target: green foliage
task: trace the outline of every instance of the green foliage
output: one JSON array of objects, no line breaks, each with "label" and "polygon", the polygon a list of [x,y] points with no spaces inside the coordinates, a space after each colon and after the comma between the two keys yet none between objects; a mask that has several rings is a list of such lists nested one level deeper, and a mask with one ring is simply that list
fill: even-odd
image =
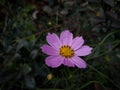
[{"label": "green foliage", "polygon": [[[15,0],[17,1],[9,0],[1,0],[0,3],[0,90],[42,90],[62,90],[60,89],[71,90],[119,90],[120,88],[120,78],[119,74],[120,70],[119,65],[120,67],[120,51],[119,53],[120,45],[120,19],[119,0],[29,0]],[[92,54],[84,58],[88,64],[88,68],[84,69],[70,68],[63,66],[54,69],[49,67],[45,64],[45,59],[47,56],[41,52],[40,46],[46,43],[46,36],[48,32],[54,32],[58,34],[65,29],[70,29],[74,36],[78,36],[82,35],[85,40],[85,44],[87,44],[94,48]],[[52,75],[52,79],[48,79],[49,74]]]}]

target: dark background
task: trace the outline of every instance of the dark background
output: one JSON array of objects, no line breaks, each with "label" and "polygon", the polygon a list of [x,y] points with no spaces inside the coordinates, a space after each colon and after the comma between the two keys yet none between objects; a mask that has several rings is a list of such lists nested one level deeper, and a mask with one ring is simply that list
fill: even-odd
[{"label": "dark background", "polygon": [[[120,90],[120,30],[120,0],[0,0],[0,90],[74,90]],[[48,56],[41,52],[40,46],[46,43],[46,36],[48,32],[53,32],[59,35],[64,29],[68,29],[76,36],[81,36],[85,39],[85,43],[93,48],[92,54],[86,57],[81,57],[88,63],[88,67],[85,69],[80,69],[76,67],[74,68],[69,68],[65,66],[61,66],[58,68],[53,69],[45,65],[45,58]],[[53,77],[49,78],[50,74]]]}]

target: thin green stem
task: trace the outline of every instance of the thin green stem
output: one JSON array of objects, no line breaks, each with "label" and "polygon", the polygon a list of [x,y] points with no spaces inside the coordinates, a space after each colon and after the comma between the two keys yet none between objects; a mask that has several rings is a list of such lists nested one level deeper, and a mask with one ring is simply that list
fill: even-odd
[{"label": "thin green stem", "polygon": [[57,10],[56,17],[56,26],[58,23],[58,16],[59,12]]},{"label": "thin green stem", "polygon": [[89,57],[91,58],[86,59],[86,61],[92,59],[100,57],[109,53],[114,52],[112,51],[118,44],[119,46],[120,42],[116,44],[111,48],[111,51],[107,51],[103,53],[98,55],[99,56],[93,57]]},{"label": "thin green stem", "polygon": [[89,85],[93,83],[100,83],[97,81],[90,81],[88,82],[78,89],[80,89],[81,90]]},{"label": "thin green stem", "polygon": [[108,77],[102,73],[92,66],[88,64],[89,67],[91,67],[89,68],[93,70],[97,73],[105,78],[113,84],[116,88],[120,89],[120,87],[116,84],[112,81],[114,80],[112,80]]},{"label": "thin green stem", "polygon": [[[116,32],[112,32],[105,36],[99,44],[98,42],[98,45],[94,48],[92,52],[94,53],[105,41],[108,37],[120,31],[114,31]],[[92,55],[93,54],[89,55],[86,59],[87,61]]]}]

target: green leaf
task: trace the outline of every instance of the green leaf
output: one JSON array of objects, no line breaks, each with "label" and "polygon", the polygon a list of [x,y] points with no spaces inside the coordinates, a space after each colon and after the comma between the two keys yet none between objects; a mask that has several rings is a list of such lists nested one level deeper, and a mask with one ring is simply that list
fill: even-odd
[{"label": "green leaf", "polygon": [[17,51],[19,51],[22,47],[26,47],[27,48],[29,44],[27,41],[23,40],[19,40],[18,43],[17,47]]},{"label": "green leaf", "polygon": [[35,86],[35,81],[33,77],[31,76],[25,76],[25,86],[30,89],[33,89]]},{"label": "green leaf", "polygon": [[18,78],[19,80],[22,74],[21,71],[12,70],[15,68],[9,68],[8,70],[4,69],[6,70],[1,70],[0,73],[0,84],[6,83],[18,80]]},{"label": "green leaf", "polygon": [[104,2],[112,7],[115,5],[114,0],[104,0]]},{"label": "green leaf", "polygon": [[23,72],[24,74],[28,74],[32,69],[28,64],[24,64],[23,67]]},{"label": "green leaf", "polygon": [[38,54],[38,50],[34,50],[30,53],[32,54],[30,55],[32,59],[35,59]]}]

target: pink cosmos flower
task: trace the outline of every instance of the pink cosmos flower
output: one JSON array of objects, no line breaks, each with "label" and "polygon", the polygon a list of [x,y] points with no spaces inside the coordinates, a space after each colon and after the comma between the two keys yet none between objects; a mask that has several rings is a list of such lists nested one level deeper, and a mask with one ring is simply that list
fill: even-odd
[{"label": "pink cosmos flower", "polygon": [[49,45],[46,44],[41,47],[42,51],[46,54],[49,55],[46,59],[45,61],[47,65],[53,68],[59,67],[59,66],[63,64],[64,65],[69,67],[73,67],[77,66],[79,68],[86,68],[87,66],[86,62],[81,58],[78,56],[85,56],[90,54],[92,49],[92,48],[86,45],[82,45],[84,44],[84,39],[83,39],[81,35],[81,37],[77,37],[73,38],[73,34],[67,30],[63,31],[60,35],[60,39],[55,33],[50,34],[52,33],[48,33],[47,37],[46,38],[47,41]]}]

